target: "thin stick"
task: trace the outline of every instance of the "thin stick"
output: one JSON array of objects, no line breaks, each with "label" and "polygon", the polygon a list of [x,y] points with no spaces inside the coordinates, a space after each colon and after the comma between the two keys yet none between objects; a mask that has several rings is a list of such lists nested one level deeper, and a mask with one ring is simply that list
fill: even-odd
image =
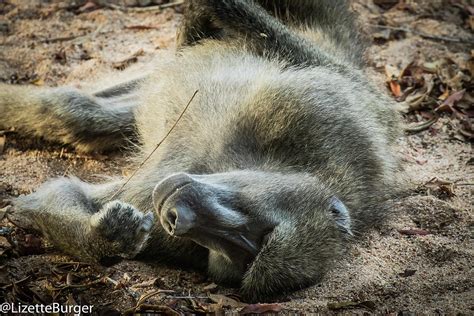
[{"label": "thin stick", "polygon": [[391,30],[407,32],[420,36],[427,39],[453,42],[462,43],[474,43],[474,41],[473,40],[465,39],[450,37],[440,36],[430,35],[425,33],[410,29],[401,27],[395,27],[383,25],[370,24],[366,24],[371,27],[375,27],[383,29],[387,29]]},{"label": "thin stick", "polygon": [[154,296],[161,294],[173,293],[176,291],[170,290],[160,290],[162,289],[154,291],[153,291],[146,294],[143,294],[138,300],[135,307],[136,308],[140,307],[146,300]]},{"label": "thin stick", "polygon": [[166,8],[168,8],[183,4],[185,0],[178,0],[180,1],[176,1],[159,5],[149,6],[145,7],[131,8],[109,3],[102,3],[100,4],[108,8],[118,10],[125,12],[141,12],[156,11],[160,11]]},{"label": "thin stick", "polygon": [[131,175],[121,187],[112,195],[111,200],[119,193],[123,190],[123,189],[130,181],[143,166],[151,157],[172,132],[185,113],[195,97],[198,92],[198,90],[196,90],[181,113],[173,125],[168,132],[160,141],[151,152],[141,163],[134,171]]},{"label": "thin stick", "polygon": [[406,126],[404,129],[405,132],[410,133],[415,133],[420,132],[427,129],[437,122],[439,118],[440,117],[436,116],[431,119],[427,121],[420,124],[410,125],[412,126]]}]

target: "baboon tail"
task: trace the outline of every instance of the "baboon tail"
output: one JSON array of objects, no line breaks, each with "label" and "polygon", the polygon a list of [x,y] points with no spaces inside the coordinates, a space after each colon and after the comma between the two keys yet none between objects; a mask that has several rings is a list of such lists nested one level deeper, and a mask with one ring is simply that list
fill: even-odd
[{"label": "baboon tail", "polygon": [[60,142],[74,146],[78,150],[84,152],[101,152],[117,148],[126,145],[128,140],[136,139],[136,131],[134,109],[138,103],[138,97],[135,93],[140,81],[136,81],[118,85],[93,94],[89,94],[78,89],[68,87],[52,88],[43,88],[32,86],[24,86],[0,84],[0,129],[13,128],[23,133],[41,137],[49,141]]}]

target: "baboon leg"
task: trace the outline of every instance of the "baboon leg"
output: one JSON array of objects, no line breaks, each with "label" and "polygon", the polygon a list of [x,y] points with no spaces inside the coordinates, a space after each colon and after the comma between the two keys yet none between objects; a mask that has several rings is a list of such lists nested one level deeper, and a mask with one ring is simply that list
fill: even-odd
[{"label": "baboon leg", "polygon": [[126,145],[126,142],[136,138],[136,132],[134,110],[139,101],[137,91],[141,81],[136,80],[128,83],[124,83],[94,94],[89,94],[77,89],[68,87],[52,88],[47,89],[29,86],[0,85],[0,111],[3,115],[0,119],[0,127],[4,128],[13,127],[22,132],[42,137],[49,141],[57,141],[74,146],[80,151],[86,152],[97,151],[105,151]]},{"label": "baboon leg", "polygon": [[200,39],[212,37],[217,35],[225,40],[240,41],[245,41],[245,46],[259,54],[272,58],[279,58],[293,65],[313,64],[317,65],[334,64],[333,60],[304,38],[299,36],[283,23],[271,15],[258,4],[252,1],[238,0],[189,0],[181,30],[182,35],[178,37],[178,45],[188,44]]},{"label": "baboon leg", "polygon": [[178,49],[195,44],[201,40],[212,38],[217,39],[222,36],[221,30],[213,22],[207,8],[202,6],[197,1],[187,1],[185,3],[184,16],[182,21],[177,30],[177,38],[176,40]]},{"label": "baboon leg", "polygon": [[185,9],[184,18],[178,33],[178,47],[191,45],[201,40],[209,38],[232,41],[243,42],[244,46],[261,55],[271,58],[279,58],[293,65],[340,65],[342,61],[325,52],[314,42],[298,33],[307,29],[317,31],[330,39],[334,46],[341,50],[349,61],[358,66],[363,64],[363,54],[365,47],[356,26],[354,15],[349,9],[348,2],[343,0],[332,1],[328,0],[282,0],[278,1],[262,0],[258,1],[234,0],[189,0]]},{"label": "baboon leg", "polygon": [[349,0],[257,0],[268,12],[282,21],[286,24],[302,29],[308,28],[318,30],[346,55],[349,59],[357,65],[363,65],[363,54],[366,48],[365,41],[361,35],[356,20],[355,15],[350,9]]},{"label": "baboon leg", "polygon": [[18,197],[13,202],[12,220],[20,225],[38,230],[54,245],[64,252],[79,258],[105,264],[113,263],[122,258],[134,258],[145,245],[154,222],[153,212],[143,213],[131,205],[117,200],[109,202],[104,202],[104,196],[110,197],[120,184],[119,182],[99,185],[87,184],[75,178],[58,178],[44,184],[33,194]]}]

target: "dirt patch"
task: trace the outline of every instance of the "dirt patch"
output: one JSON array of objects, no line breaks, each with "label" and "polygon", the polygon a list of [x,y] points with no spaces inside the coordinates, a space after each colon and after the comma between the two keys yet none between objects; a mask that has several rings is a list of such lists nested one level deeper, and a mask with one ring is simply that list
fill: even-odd
[{"label": "dirt patch", "polygon": [[[391,203],[396,214],[385,224],[364,237],[320,284],[280,299],[279,305],[253,306],[258,311],[291,311],[362,314],[368,312],[407,315],[408,311],[420,314],[474,314],[474,263],[472,192],[474,177],[472,150],[469,140],[470,126],[466,126],[466,114],[472,125],[472,75],[474,8],[467,5],[467,1],[381,1],[357,0],[353,6],[360,15],[361,23],[373,43],[368,52],[371,68],[376,81],[390,94],[403,93],[413,97],[432,79],[433,88],[423,101],[420,108],[406,113],[406,123],[421,124],[438,115],[437,120],[422,131],[404,136],[400,141],[398,148],[406,164],[406,172],[414,192]],[[155,51],[173,46],[175,29],[180,18],[179,6],[162,10],[122,11],[113,7],[85,6],[86,2],[9,0],[0,4],[0,79],[5,82],[44,85],[72,84],[95,77],[98,73],[135,64],[143,64],[152,59]],[[1,258],[0,275],[0,295],[9,301],[46,302],[54,301],[94,305],[95,311],[106,312],[126,311],[135,306],[143,293],[153,293],[144,303],[169,314],[174,310],[191,312],[222,311],[221,304],[234,311],[242,308],[236,296],[223,296],[238,291],[215,285],[197,272],[185,271],[150,263],[126,261],[109,268],[88,265],[58,254],[43,239],[14,227],[3,218],[0,239]],[[31,192],[49,177],[73,175],[92,182],[102,181],[104,175],[118,175],[125,172],[126,153],[90,156],[80,155],[70,148],[33,139],[26,139],[12,131],[3,131],[0,136],[4,145],[0,154],[0,207],[5,206],[9,197]],[[417,75],[422,65],[430,65],[446,58],[451,60],[450,67],[466,76],[458,80],[455,73],[448,77],[440,72],[424,69]],[[467,94],[461,100],[453,103],[454,111],[436,111],[456,90],[456,85]],[[412,62],[417,65],[392,82],[387,90],[387,64],[401,72]]]}]

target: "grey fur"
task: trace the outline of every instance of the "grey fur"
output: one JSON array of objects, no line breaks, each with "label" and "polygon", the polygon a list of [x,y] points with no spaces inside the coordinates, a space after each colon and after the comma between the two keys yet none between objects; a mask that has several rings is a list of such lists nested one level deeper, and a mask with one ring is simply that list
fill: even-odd
[{"label": "grey fur", "polygon": [[[344,251],[352,238],[378,222],[386,215],[382,204],[397,191],[398,161],[391,148],[399,134],[399,119],[393,102],[372,86],[361,69],[363,48],[354,27],[355,23],[345,1],[260,1],[266,9],[251,1],[235,0],[190,0],[178,41],[180,47],[177,56],[164,53],[158,57],[155,72],[144,79],[91,95],[63,88],[47,90],[0,85],[0,108],[6,115],[0,125],[11,124],[27,132],[71,144],[82,150],[108,149],[117,145],[136,131],[141,145],[136,157],[137,164],[147,156],[172,125],[195,90],[200,90],[193,103],[168,139],[121,192],[117,192],[125,180],[102,184],[88,184],[74,178],[53,179],[31,195],[18,197],[14,203],[16,216],[26,218],[59,248],[70,254],[100,262],[137,256],[206,268],[213,278],[221,282],[239,284],[246,298],[254,301],[264,299],[317,282]],[[150,229],[153,208],[158,218]]]}]

